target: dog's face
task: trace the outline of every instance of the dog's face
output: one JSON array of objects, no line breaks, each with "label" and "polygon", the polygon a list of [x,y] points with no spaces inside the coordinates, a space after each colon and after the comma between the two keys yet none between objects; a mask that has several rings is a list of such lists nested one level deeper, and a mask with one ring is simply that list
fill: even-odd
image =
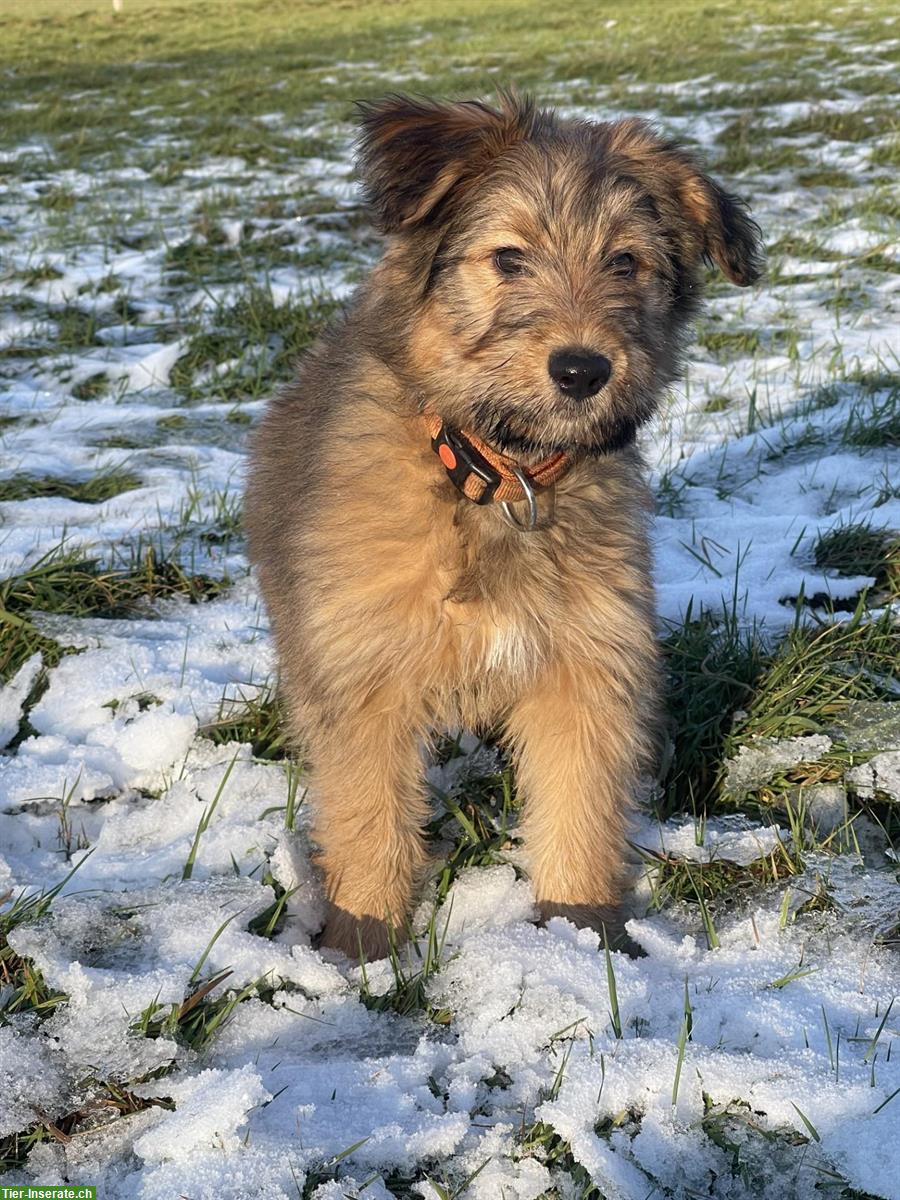
[{"label": "dog's face", "polygon": [[698,306],[703,260],[715,261],[735,284],[747,285],[759,276],[758,231],[738,202],[705,176],[686,152],[662,140],[640,120],[611,123],[565,122],[508,96],[498,111],[476,103],[436,104],[395,97],[364,109],[359,161],[377,221],[390,238],[385,259],[376,274],[376,294],[388,307],[382,350],[403,372],[425,408],[499,446],[521,454],[542,455],[561,449],[603,453],[629,444],[639,426],[651,416],[662,389],[675,376],[686,325]]}]

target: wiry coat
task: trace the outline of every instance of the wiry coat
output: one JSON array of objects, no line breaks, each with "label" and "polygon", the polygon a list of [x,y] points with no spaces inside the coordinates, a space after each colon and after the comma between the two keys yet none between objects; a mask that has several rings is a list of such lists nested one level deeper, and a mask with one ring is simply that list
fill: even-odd
[{"label": "wiry coat", "polygon": [[[435,727],[502,727],[514,756],[531,876],[541,909],[595,922],[609,918],[620,895],[627,812],[635,771],[655,740],[657,695],[656,643],[647,532],[648,498],[633,437],[675,375],[687,324],[697,307],[703,261],[712,258],[739,285],[758,276],[757,232],[738,202],[705,177],[689,156],[640,122],[567,123],[507,96],[498,111],[476,103],[446,105],[395,97],[364,109],[359,163],[377,221],[388,237],[385,254],[344,315],[307,357],[296,384],[273,400],[256,440],[247,504],[250,547],[272,619],[291,729],[312,762],[316,827],[331,908],[324,941],[352,953],[382,954],[388,923],[402,924],[426,861],[421,829],[427,815],[420,747]],[[476,506],[459,494],[431,449],[423,413],[478,435],[526,466],[561,448],[574,456],[574,466],[539,504],[540,526],[528,534],[512,528],[496,505]],[[590,346],[610,360],[612,377],[594,398],[575,406],[547,377],[548,355],[565,346]],[[500,248],[514,248],[512,273],[497,269]]]}]

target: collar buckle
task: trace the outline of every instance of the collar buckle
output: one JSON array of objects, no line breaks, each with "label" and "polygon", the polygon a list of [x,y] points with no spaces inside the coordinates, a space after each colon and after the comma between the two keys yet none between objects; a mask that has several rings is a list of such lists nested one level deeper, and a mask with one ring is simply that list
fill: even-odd
[{"label": "collar buckle", "polygon": [[485,505],[491,502],[498,487],[502,481],[502,477],[480,453],[456,430],[442,425],[431,441],[432,448],[440,459],[450,480],[461,493],[478,505]]}]

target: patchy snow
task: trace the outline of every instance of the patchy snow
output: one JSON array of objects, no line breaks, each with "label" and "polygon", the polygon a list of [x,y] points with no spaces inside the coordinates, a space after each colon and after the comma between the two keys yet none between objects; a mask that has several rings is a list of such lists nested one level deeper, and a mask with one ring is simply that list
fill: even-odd
[{"label": "patchy snow", "polygon": [[[305,795],[282,762],[255,761],[250,747],[205,736],[220,715],[266,694],[276,668],[263,614],[235,532],[247,431],[263,405],[247,381],[268,362],[230,344],[183,383],[184,355],[199,334],[216,335],[221,307],[246,296],[246,280],[217,270],[239,251],[246,273],[263,238],[273,238],[285,259],[266,271],[275,304],[320,290],[343,298],[377,249],[358,221],[347,128],[318,117],[302,130],[276,111],[264,123],[290,135],[332,138],[336,157],[304,157],[284,168],[229,157],[199,161],[164,185],[141,166],[57,170],[47,148],[30,142],[3,160],[41,159],[31,178],[0,183],[0,218],[10,231],[0,286],[0,346],[28,351],[3,360],[0,482],[36,476],[83,481],[102,471],[129,471],[140,484],[96,505],[52,495],[0,502],[0,581],[11,579],[60,544],[120,564],[151,544],[234,586],[209,602],[165,601],[128,620],[33,617],[42,631],[75,650],[47,672],[47,689],[34,701],[42,661],[32,657],[0,691],[0,748],[28,733],[0,762],[0,894],[62,887],[46,914],[9,932],[9,951],[33,962],[47,988],[70,997],[41,1018],[17,1008],[0,975],[0,1138],[105,1100],[107,1083],[154,1104],[63,1140],[37,1142],[11,1182],[89,1180],[110,1200],[297,1198],[390,1200],[395,1188],[481,1200],[530,1200],[589,1181],[612,1200],[699,1195],[737,1199],[764,1194],[815,1200],[830,1175],[885,1200],[900,1198],[895,1148],[900,1121],[900,1038],[897,870],[855,855],[804,853],[804,870],[716,917],[720,947],[708,951],[698,922],[678,907],[628,923],[645,958],[603,953],[596,934],[557,919],[541,930],[515,846],[492,865],[462,870],[435,917],[441,960],[411,1016],[381,1002],[396,982],[391,962],[358,968],[314,948],[325,907],[309,841]],[[850,522],[890,531],[900,525],[897,436],[869,437],[896,404],[897,271],[866,266],[869,251],[897,261],[895,233],[856,204],[878,181],[839,194],[856,207],[824,226],[822,195],[785,172],[739,179],[771,244],[788,240],[769,281],[747,293],[716,286],[687,377],[644,442],[660,501],[655,530],[659,607],[669,621],[704,608],[779,631],[827,599],[851,601],[874,580],[815,566],[817,537]],[[847,788],[878,803],[900,799],[900,747],[892,711],[859,705],[846,726],[821,735],[743,746],[729,765],[726,786],[737,803],[798,762],[817,762],[839,742],[862,755],[840,784],[806,797],[820,829],[842,824]],[[630,107],[720,157],[727,129],[749,104],[774,138],[790,121],[859,111],[853,62],[836,69],[835,97],[824,102],[756,103],[766,81],[741,87],[710,77],[627,87]],[[634,843],[673,863],[752,865],[788,840],[783,829],[741,816],[636,823]],[[496,753],[463,734],[459,754],[427,770],[437,807],[499,768]],[[852,145],[813,135],[796,142],[841,169],[870,173],[874,139]],[[97,206],[94,224],[67,230],[40,201],[50,185]],[[421,943],[401,952],[404,973],[419,972],[437,891],[430,878],[413,921]],[[214,237],[184,231],[230,188]],[[624,111],[600,89],[571,112],[609,118]],[[211,260],[208,281],[179,275],[178,262],[195,250]],[[208,1040],[188,1035],[191,1012],[224,1017]],[[73,342],[65,327],[73,310],[101,325]],[[123,245],[109,219],[140,207]],[[271,906],[284,888],[286,926],[273,925]],[[300,806],[295,829],[284,828],[289,796]],[[380,71],[374,64],[332,64],[330,71]],[[647,110],[668,95],[677,110]],[[564,105],[576,87],[553,85]]]},{"label": "patchy snow", "polygon": [[640,829],[632,835],[632,842],[658,855],[704,863],[720,861],[746,865],[770,854],[786,840],[787,835],[772,825],[762,825],[738,814],[699,821],[674,819],[664,824],[644,820]]},{"label": "patchy snow", "polygon": [[885,937],[889,935],[895,938],[900,929],[900,899],[896,870],[870,870],[860,855],[848,854],[833,856],[813,852],[805,857],[806,873],[796,881],[797,892],[808,895],[824,894],[843,915],[848,925]]},{"label": "patchy snow", "polygon": [[199,726],[214,721],[222,708],[258,695],[273,666],[271,647],[259,636],[260,610],[255,591],[244,583],[224,598],[199,607],[182,601],[167,603],[158,620],[53,622],[45,619],[43,627],[84,652],[66,657],[50,674],[50,686],[28,715],[35,733],[22,742],[16,755],[0,768],[0,805],[24,805],[66,795],[79,801],[136,789],[159,791],[189,750]]},{"label": "patchy snow", "polygon": [[754,744],[741,746],[736,757],[728,762],[724,786],[732,796],[739,799],[768,782],[778,773],[802,763],[816,763],[832,748],[832,739],[826,735],[816,734],[801,737],[779,740],[761,738],[755,739]]}]

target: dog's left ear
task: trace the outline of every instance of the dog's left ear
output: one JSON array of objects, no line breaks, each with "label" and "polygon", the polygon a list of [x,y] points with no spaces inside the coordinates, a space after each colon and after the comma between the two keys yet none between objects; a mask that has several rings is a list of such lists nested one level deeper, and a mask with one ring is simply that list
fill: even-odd
[{"label": "dog's left ear", "polygon": [[641,119],[627,119],[611,125],[610,150],[628,157],[630,167],[646,184],[663,212],[668,213],[685,251],[715,263],[732,282],[740,286],[748,286],[760,279],[764,264],[761,230],[749,215],[744,201],[726,191],[706,174],[690,152],[675,143],[662,138],[651,125]]},{"label": "dog's left ear", "polygon": [[494,159],[506,149],[529,135],[537,121],[543,117],[529,101],[510,93],[501,93],[499,109],[476,101],[448,103],[392,94],[377,102],[358,102],[361,130],[357,147],[358,166],[377,225],[383,232],[392,233],[425,222],[454,188],[459,192],[478,177]]},{"label": "dog's left ear", "polygon": [[742,287],[755,283],[762,275],[764,264],[761,233],[759,227],[749,216],[745,202],[727,191],[701,171],[690,158],[686,158],[687,179],[683,181],[678,193],[682,207],[687,217],[702,232],[704,256],[717,264],[730,281]]}]

